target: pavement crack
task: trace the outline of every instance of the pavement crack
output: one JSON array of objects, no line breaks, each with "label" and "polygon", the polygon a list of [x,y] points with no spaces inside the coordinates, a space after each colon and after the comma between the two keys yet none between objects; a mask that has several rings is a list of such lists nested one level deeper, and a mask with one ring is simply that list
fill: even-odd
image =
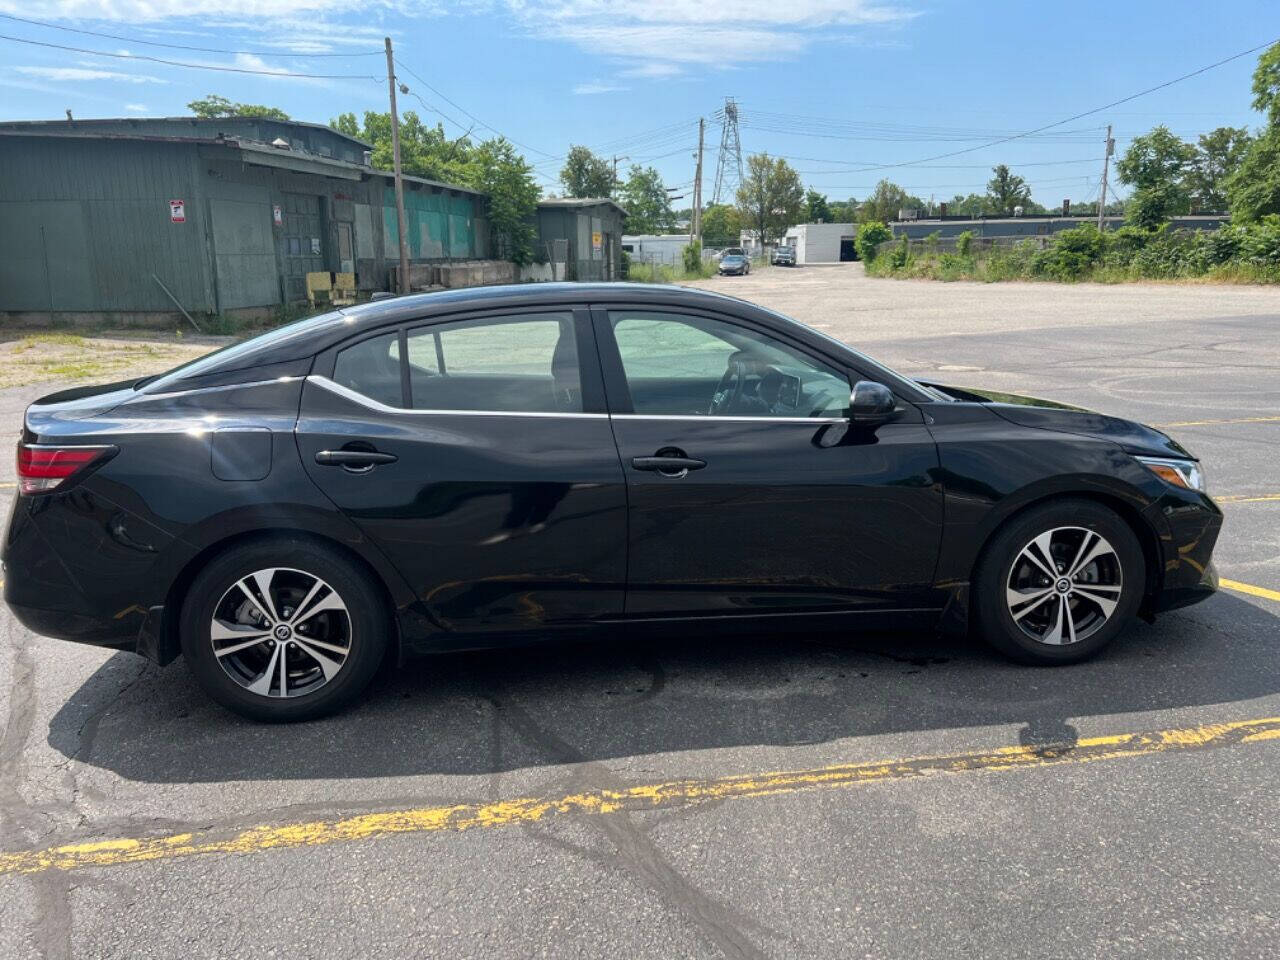
[{"label": "pavement crack", "polygon": [[[626,872],[632,879],[658,895],[666,904],[693,924],[700,934],[724,956],[736,960],[767,960],[769,955],[758,948],[744,930],[776,939],[781,935],[713,898],[681,874],[634,821],[631,813],[617,816],[578,818],[579,822],[603,834],[615,850],[612,858],[551,836],[545,829],[525,827],[527,832],[567,852]],[[603,763],[589,760],[579,749],[543,726],[508,697],[501,701],[496,694],[487,697],[499,719],[518,735],[546,752],[559,763],[573,764],[569,788],[625,788],[625,784]],[[655,687],[661,674],[656,673]]]}]

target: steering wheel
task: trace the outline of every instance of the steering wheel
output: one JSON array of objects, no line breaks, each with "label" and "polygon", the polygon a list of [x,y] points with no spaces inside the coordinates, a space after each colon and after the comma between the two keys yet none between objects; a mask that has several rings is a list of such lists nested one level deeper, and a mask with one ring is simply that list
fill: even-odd
[{"label": "steering wheel", "polygon": [[708,412],[710,416],[723,415],[735,408],[741,396],[746,377],[746,363],[742,352],[736,352],[728,358],[726,369],[719,381],[710,403]]}]

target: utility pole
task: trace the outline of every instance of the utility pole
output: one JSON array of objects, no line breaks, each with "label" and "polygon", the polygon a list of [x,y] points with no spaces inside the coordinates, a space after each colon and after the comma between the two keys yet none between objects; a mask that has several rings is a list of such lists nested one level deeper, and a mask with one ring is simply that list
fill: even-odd
[{"label": "utility pole", "polygon": [[407,240],[407,231],[404,198],[398,113],[396,97],[396,81],[391,38],[385,37],[385,45],[389,90],[393,153],[394,182],[398,227],[400,293],[410,293],[409,262]]},{"label": "utility pole", "polygon": [[614,188],[615,192],[618,185],[617,168],[619,161],[631,159],[627,156],[614,155],[612,158],[612,173]]},{"label": "utility pole", "polygon": [[701,247],[702,233],[702,181],[705,119],[699,118],[699,137],[694,188],[694,200],[692,222],[692,237]]},{"label": "utility pole", "polygon": [[1106,141],[1104,153],[1104,163],[1101,181],[1101,190],[1098,213],[1098,229],[1102,232],[1105,228],[1105,211],[1108,185],[1109,159],[1114,149],[1114,141],[1112,137],[1112,127],[1109,123],[1107,130]]}]

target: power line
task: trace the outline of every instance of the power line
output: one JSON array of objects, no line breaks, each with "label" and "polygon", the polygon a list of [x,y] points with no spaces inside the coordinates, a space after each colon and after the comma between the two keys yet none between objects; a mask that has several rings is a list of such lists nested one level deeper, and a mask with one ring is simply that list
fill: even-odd
[{"label": "power line", "polygon": [[237,50],[167,43],[61,25],[39,20],[21,17],[5,13],[0,13],[0,18],[61,31],[104,38],[142,45],[199,52],[281,57],[349,57],[379,55],[384,51],[376,50],[356,52],[334,52],[312,53],[283,52],[276,50]]},{"label": "power line", "polygon": [[483,121],[449,98],[418,75],[407,65],[397,58],[394,63],[402,68],[412,77],[442,100],[452,106],[480,126],[506,139],[514,145],[531,152],[550,158],[552,155],[522,143],[506,135],[501,131]]},{"label": "power line", "polygon": [[911,161],[881,165],[871,169],[890,169],[934,161],[973,152],[1031,136],[1102,112],[1171,86],[1257,52],[1280,42],[1277,38],[1238,53],[1175,78],[1104,105],[1034,129],[979,145]]},{"label": "power line", "polygon": [[184,62],[138,54],[113,53],[21,38],[0,34],[0,39],[47,48],[80,53],[88,55],[135,61],[143,61],[178,67],[244,74],[249,74],[287,78],[316,79],[341,79],[372,80],[378,83],[385,82],[385,77],[380,78],[372,75],[332,74],[315,74],[286,71],[277,71]]}]

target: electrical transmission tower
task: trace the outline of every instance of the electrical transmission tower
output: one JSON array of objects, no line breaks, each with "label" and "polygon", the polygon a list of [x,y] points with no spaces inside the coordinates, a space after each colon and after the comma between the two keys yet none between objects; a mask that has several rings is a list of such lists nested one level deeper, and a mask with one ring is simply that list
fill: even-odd
[{"label": "electrical transmission tower", "polygon": [[743,180],[742,161],[738,122],[738,109],[733,97],[726,97],[724,107],[716,112],[716,118],[721,121],[722,130],[713,195],[712,204],[733,203],[736,197],[736,192]]}]

